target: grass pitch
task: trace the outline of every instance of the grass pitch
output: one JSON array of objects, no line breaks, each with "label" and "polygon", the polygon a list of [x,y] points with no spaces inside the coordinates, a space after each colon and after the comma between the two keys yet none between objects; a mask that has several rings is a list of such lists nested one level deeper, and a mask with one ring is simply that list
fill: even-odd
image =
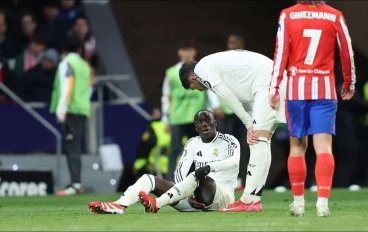
[{"label": "grass pitch", "polygon": [[[81,230],[86,231],[144,231],[232,231],[297,230],[356,231],[368,231],[368,189],[357,192],[350,192],[346,190],[333,190],[330,202],[331,218],[317,218],[315,208],[316,193],[306,192],[306,215],[302,218],[295,218],[288,215],[287,207],[291,201],[291,193],[277,193],[266,191],[263,197],[263,203],[264,211],[260,213],[219,213],[215,212],[205,213],[180,213],[169,207],[163,208],[156,214],[145,214],[140,203],[128,208],[124,215],[93,215],[87,207],[88,201],[115,201],[120,195],[85,195],[66,197],[55,197],[57,196],[18,198],[19,197],[0,198],[0,230],[7,231],[23,230],[52,231],[52,230],[65,231]],[[238,199],[241,194],[236,194]]]}]

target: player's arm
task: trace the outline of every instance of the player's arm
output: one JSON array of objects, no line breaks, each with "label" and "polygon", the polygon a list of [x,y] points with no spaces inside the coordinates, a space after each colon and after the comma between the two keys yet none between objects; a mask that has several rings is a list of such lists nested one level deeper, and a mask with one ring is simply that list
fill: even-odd
[{"label": "player's arm", "polygon": [[250,115],[245,111],[243,106],[236,96],[234,94],[224,83],[221,83],[212,88],[212,89],[223,101],[237,116],[244,124],[245,125],[247,129],[252,126],[252,119]]},{"label": "player's arm", "polygon": [[74,73],[72,68],[68,62],[64,60],[60,63],[58,68],[59,72],[60,86],[60,98],[59,98],[57,107],[56,111],[56,115],[59,121],[64,122],[70,100],[73,92],[74,84]]},{"label": "player's arm", "polygon": [[166,76],[163,83],[162,90],[161,105],[162,103],[162,116],[161,120],[166,124],[167,124],[169,120],[168,120],[170,108],[170,87],[169,78]]},{"label": "player's arm", "polygon": [[239,164],[240,156],[240,145],[238,141],[234,138],[232,138],[227,148],[226,153],[226,158],[222,160],[216,161],[209,164],[211,173],[212,172],[217,172],[224,171],[236,168],[238,168]]},{"label": "player's arm", "polygon": [[354,54],[352,47],[352,44],[347,25],[345,20],[342,14],[339,17],[337,24],[337,35],[338,48],[340,56],[342,66],[342,70],[344,78],[344,82],[343,87],[347,90],[354,90],[355,88],[356,77],[355,73]]},{"label": "player's arm", "polygon": [[178,183],[184,180],[190,172],[195,170],[192,170],[194,165],[194,148],[193,150],[194,143],[195,138],[190,138],[184,147],[182,155],[179,161],[175,171],[174,173],[174,177],[175,183]]},{"label": "player's arm", "polygon": [[276,43],[274,57],[274,64],[272,73],[272,77],[270,85],[270,94],[273,95],[278,95],[279,93],[279,87],[282,80],[284,76],[284,71],[286,68],[288,62],[289,56],[290,39],[286,25],[285,21],[286,17],[286,14],[283,10],[280,15],[278,23],[278,27]]}]

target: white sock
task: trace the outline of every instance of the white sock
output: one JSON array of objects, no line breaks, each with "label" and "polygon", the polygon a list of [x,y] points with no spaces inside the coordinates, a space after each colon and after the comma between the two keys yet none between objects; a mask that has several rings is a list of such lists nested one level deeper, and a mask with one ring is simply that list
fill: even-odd
[{"label": "white sock", "polygon": [[128,188],[120,198],[120,199],[114,202],[118,203],[119,205],[126,206],[130,206],[138,202],[139,200],[139,196],[138,196],[140,191],[143,191],[148,194],[155,189],[155,179],[153,175],[145,174],[138,179],[136,183]]},{"label": "white sock", "polygon": [[294,203],[298,205],[303,205],[305,203],[304,196],[305,195],[300,195],[302,196],[294,196]]},{"label": "white sock", "polygon": [[72,186],[77,189],[80,189],[82,187],[80,183],[73,183]]},{"label": "white sock", "polygon": [[317,201],[316,206],[322,206],[320,205],[324,206],[328,206],[328,198],[322,197],[318,197]]},{"label": "white sock", "polygon": [[254,197],[256,194],[257,188],[262,182],[262,178],[266,167],[268,152],[268,138],[259,137],[260,141],[256,144],[250,146],[250,157],[247,171],[247,175],[245,187],[244,192],[240,200],[247,204],[251,203],[255,200]]},{"label": "white sock", "polygon": [[188,197],[192,195],[196,188],[197,188],[198,184],[193,173],[189,175],[183,181],[177,184],[167,191],[167,192],[163,194],[156,200],[156,204],[158,208],[162,208],[163,206],[172,204]]},{"label": "white sock", "polygon": [[[260,184],[257,187],[256,194],[263,190],[264,187],[266,183],[269,172],[269,171],[271,164],[272,159],[271,150],[271,142],[269,139],[268,144],[268,149],[266,162],[265,167]],[[261,196],[255,195],[254,198],[254,202],[258,202],[261,201]]]}]

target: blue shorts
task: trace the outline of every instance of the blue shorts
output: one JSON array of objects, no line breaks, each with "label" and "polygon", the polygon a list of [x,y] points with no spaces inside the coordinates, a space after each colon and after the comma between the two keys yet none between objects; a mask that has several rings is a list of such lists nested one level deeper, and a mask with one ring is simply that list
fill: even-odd
[{"label": "blue shorts", "polygon": [[325,133],[335,135],[335,121],[337,109],[337,100],[286,100],[285,103],[286,118],[288,126],[288,131],[290,136],[301,138],[307,135],[311,135],[321,133]]}]

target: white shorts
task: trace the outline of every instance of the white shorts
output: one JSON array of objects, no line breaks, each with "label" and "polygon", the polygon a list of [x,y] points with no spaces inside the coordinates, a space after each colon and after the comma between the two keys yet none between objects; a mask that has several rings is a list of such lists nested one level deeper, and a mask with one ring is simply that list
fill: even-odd
[{"label": "white shorts", "polygon": [[222,208],[227,207],[227,206],[235,201],[235,197],[234,192],[231,191],[225,188],[223,188],[218,184],[216,184],[216,191],[214,199],[213,204],[208,207],[207,209],[203,210],[194,208],[189,204],[188,199],[184,199],[179,202],[174,208],[180,212],[191,212],[216,211],[220,208]]},{"label": "white shorts", "polygon": [[284,102],[286,89],[286,77],[280,85],[280,107],[278,111],[273,109],[272,108],[269,103],[269,88],[266,86],[262,86],[256,87],[253,91],[252,97],[253,99],[252,110],[253,130],[264,130],[269,131],[272,133],[275,131],[279,123],[286,123],[285,110]]}]

